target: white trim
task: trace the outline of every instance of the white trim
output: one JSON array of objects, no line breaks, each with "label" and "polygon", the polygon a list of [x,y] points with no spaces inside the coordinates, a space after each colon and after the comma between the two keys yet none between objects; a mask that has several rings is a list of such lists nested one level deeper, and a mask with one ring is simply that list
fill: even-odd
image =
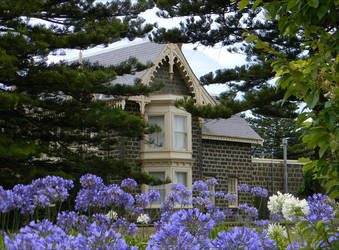
[{"label": "white trim", "polygon": [[220,135],[213,135],[203,134],[202,137],[202,139],[218,140],[223,141],[227,141],[238,142],[254,144],[258,144],[262,145],[263,144],[263,140],[261,139],[257,139],[241,137],[224,136]]},{"label": "white trim", "polygon": [[[276,159],[260,158],[252,158],[252,163],[262,163],[266,164],[270,163],[277,164],[284,164],[284,160],[282,159]],[[297,161],[299,160],[287,160],[287,164],[294,165],[304,165],[308,163],[304,163]]]}]

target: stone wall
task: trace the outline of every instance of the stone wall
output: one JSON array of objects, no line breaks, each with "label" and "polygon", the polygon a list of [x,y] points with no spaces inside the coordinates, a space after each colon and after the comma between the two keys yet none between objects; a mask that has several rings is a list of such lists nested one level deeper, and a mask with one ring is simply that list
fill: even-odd
[{"label": "stone wall", "polygon": [[[252,158],[253,172],[253,181],[254,185],[263,187],[267,188],[270,192],[271,195],[277,192],[277,191],[284,192],[284,161],[280,159],[266,159]],[[303,181],[303,174],[302,169],[304,164],[299,163],[295,160],[287,160],[288,170],[288,192],[295,195],[299,187]]]},{"label": "stone wall", "polygon": [[[253,176],[253,168],[251,163],[250,144],[234,142],[202,139],[201,150],[202,164],[201,173],[204,179],[212,177],[216,178],[219,184],[216,188],[216,191],[222,191],[226,193],[228,192],[228,178],[238,178],[238,185],[245,183],[251,183]],[[252,201],[248,195],[240,194],[239,198],[240,202],[244,202],[251,203]],[[216,205],[223,207],[228,207],[227,202],[223,200],[216,200]],[[197,179],[193,179],[194,182]]]}]

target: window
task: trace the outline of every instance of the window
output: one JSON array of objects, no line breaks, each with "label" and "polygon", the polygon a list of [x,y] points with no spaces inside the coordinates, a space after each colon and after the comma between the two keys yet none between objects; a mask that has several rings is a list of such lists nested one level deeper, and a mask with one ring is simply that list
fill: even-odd
[{"label": "window", "polygon": [[152,148],[160,148],[164,146],[165,135],[164,130],[164,116],[149,116],[148,119],[148,123],[151,125],[157,125],[161,130],[161,131],[150,134],[149,137],[150,142],[149,147]]},{"label": "window", "polygon": [[[160,194],[160,200],[156,202],[153,203],[156,204],[160,204],[165,200],[166,190],[164,183],[163,185],[151,186],[150,185],[149,190],[154,190],[159,192]],[[165,172],[149,172],[149,175],[155,178],[157,178],[163,181],[165,181]]]},{"label": "window", "polygon": [[174,118],[174,140],[173,138],[174,143],[173,144],[175,149],[186,149],[187,133],[186,121],[186,117],[184,116],[179,116],[175,115]]},{"label": "window", "polygon": [[174,175],[174,183],[177,183],[182,184],[187,187],[187,172],[175,172]]},{"label": "window", "polygon": [[[229,193],[238,195],[237,179],[238,178],[229,178],[228,183],[228,189]],[[238,201],[230,200],[229,201],[229,207],[234,207],[232,208],[238,207]]]}]

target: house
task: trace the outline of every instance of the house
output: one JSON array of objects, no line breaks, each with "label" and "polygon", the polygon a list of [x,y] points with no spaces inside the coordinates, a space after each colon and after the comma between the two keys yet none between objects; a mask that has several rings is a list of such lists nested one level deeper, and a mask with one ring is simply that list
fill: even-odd
[{"label": "house", "polygon": [[[116,149],[110,152],[105,156],[123,158],[139,166],[144,171],[155,177],[165,180],[169,178],[174,182],[181,183],[191,189],[193,181],[215,177],[219,183],[217,191],[237,193],[237,185],[246,183],[252,186],[256,185],[255,180],[264,184],[267,176],[263,166],[256,168],[252,165],[251,144],[261,144],[263,140],[247,123],[241,116],[235,115],[228,119],[202,119],[198,117],[192,117],[191,114],[182,109],[175,106],[176,100],[188,96],[195,98],[197,104],[204,105],[216,105],[215,99],[206,91],[192,71],[179,46],[175,44],[157,44],[148,42],[113,50],[91,56],[83,59],[92,62],[97,62],[104,65],[113,65],[118,64],[132,57],[136,57],[142,63],[152,62],[154,66],[135,74],[120,76],[110,84],[122,84],[133,85],[139,78],[145,85],[151,85],[160,80],[166,83],[164,87],[148,96],[132,96],[125,100],[118,100],[98,94],[96,98],[114,102],[125,110],[140,112],[149,123],[158,125],[162,130],[147,136],[143,142],[135,139],[122,139]],[[159,190],[162,201],[169,190],[169,184],[155,187],[145,187],[145,189],[151,188]],[[227,204],[226,201],[221,201],[220,206],[236,206],[236,204]],[[241,195],[240,200],[250,202],[250,197]],[[262,174],[264,179],[254,179],[256,172]],[[278,181],[283,179],[281,174]]]}]

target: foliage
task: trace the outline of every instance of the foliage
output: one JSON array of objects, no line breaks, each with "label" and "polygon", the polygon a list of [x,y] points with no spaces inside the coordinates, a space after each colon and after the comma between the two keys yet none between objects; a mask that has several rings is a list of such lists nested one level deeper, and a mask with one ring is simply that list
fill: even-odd
[{"label": "foliage", "polygon": [[288,39],[300,36],[304,38],[305,42],[301,47],[305,53],[305,57],[292,60],[273,48],[263,41],[252,35],[247,38],[249,42],[258,39],[255,47],[263,49],[268,53],[275,55],[279,58],[271,63],[278,79],[279,88],[286,90],[284,99],[294,96],[307,104],[303,113],[298,116],[298,127],[304,129],[303,142],[307,144],[310,149],[316,149],[319,159],[308,164],[304,167],[305,171],[312,169],[319,180],[332,197],[339,197],[339,167],[338,152],[339,142],[338,112],[339,108],[338,67],[338,34],[336,24],[338,16],[338,1],[327,1],[323,2],[315,1],[273,1],[265,5],[267,12],[271,19],[278,21],[280,33]]},{"label": "foliage", "polygon": [[141,64],[132,58],[126,62],[108,67],[86,63],[47,63],[48,55],[63,55],[67,49],[85,49],[101,45],[107,45],[124,38],[132,39],[143,36],[152,29],[152,25],[143,25],[144,20],[137,15],[153,5],[147,1],[140,1],[133,4],[129,1],[109,1],[105,2],[89,0],[80,1],[76,0],[46,1],[34,0],[30,1],[18,0],[0,2],[0,22],[1,26],[0,43],[0,178],[2,184],[9,188],[18,183],[29,183],[35,178],[53,174],[76,179],[85,173],[92,172],[102,176],[109,174],[126,177],[131,176],[140,180],[149,181],[139,172],[137,168],[118,159],[104,159],[92,153],[109,151],[118,140],[118,136],[126,136],[140,138],[147,132],[147,127],[141,116],[115,108],[106,102],[94,99],[93,94],[102,94],[121,97],[148,93],[153,90],[140,84],[133,86],[111,85],[107,84],[118,75],[128,74],[145,69],[150,66]]}]

